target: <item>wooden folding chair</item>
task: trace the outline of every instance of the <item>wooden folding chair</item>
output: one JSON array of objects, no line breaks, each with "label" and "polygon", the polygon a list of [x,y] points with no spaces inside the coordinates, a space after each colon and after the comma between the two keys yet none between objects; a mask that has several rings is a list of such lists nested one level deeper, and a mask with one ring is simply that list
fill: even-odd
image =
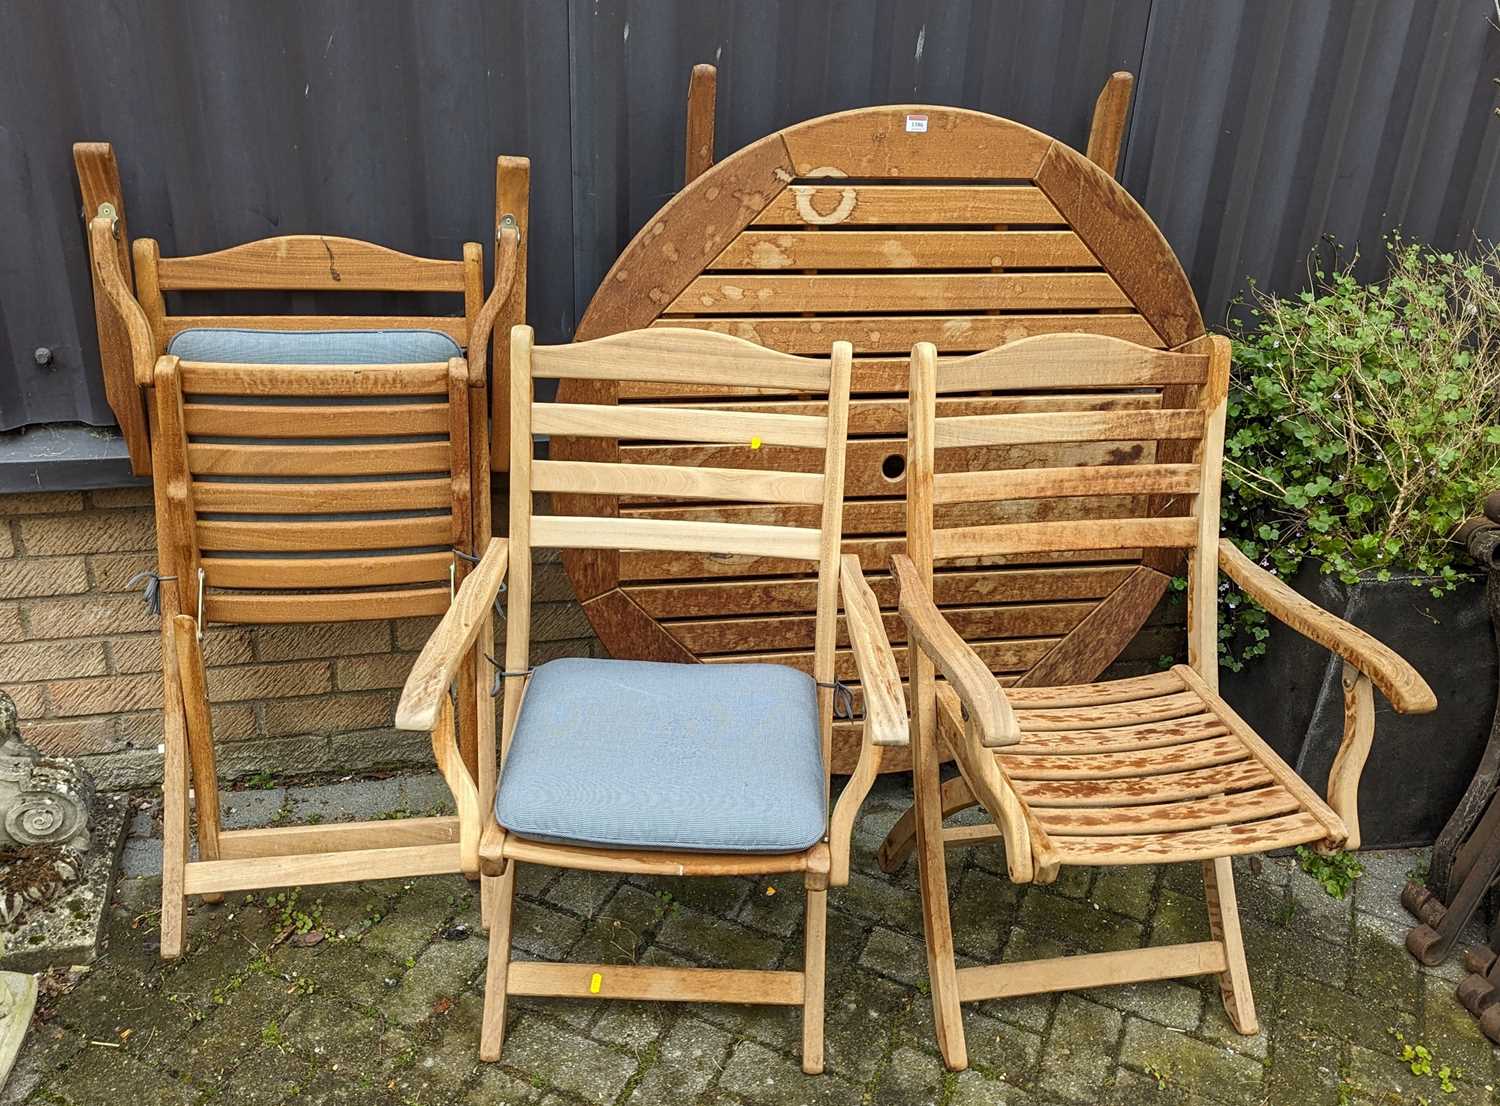
[{"label": "wooden folding chair", "polygon": [[[496,286],[484,298],[481,246],[468,242],[460,260],[426,259],[350,239],[305,235],[267,239],[200,256],[163,258],[150,238],[134,242],[135,293],[121,270],[114,220],[106,213],[89,222],[95,280],[126,327],[135,384],[146,391],[155,497],[164,687],[164,843],[161,933],[162,957],[180,956],[187,894],[218,900],[224,891],[461,871],[477,877],[477,838],[465,840],[457,817],[228,831],[221,829],[209,700],[199,641],[209,623],[325,623],[441,614],[490,535],[486,365],[494,321],[515,308],[518,232],[509,226],[498,235]],[[463,315],[453,316],[168,315],[164,292],[249,289],[446,293],[462,297]],[[449,739],[434,744],[440,758],[450,755],[455,725],[470,771],[459,776],[479,790],[454,796],[461,810],[494,791],[493,710],[476,676],[477,646],[465,661],[458,708],[444,717]],[[196,802],[196,860],[189,860],[189,779]]]},{"label": "wooden folding chair", "polygon": [[[1357,787],[1374,732],[1372,683],[1402,712],[1431,711],[1436,700],[1418,673],[1385,646],[1302,598],[1218,536],[1219,492],[1230,353],[1223,337],[1196,339],[1177,351],[1157,351],[1108,337],[1063,334],[1030,338],[938,366],[933,345],[917,345],[911,360],[907,510],[908,554],[893,557],[901,614],[917,647],[912,674],[914,805],[881,846],[882,866],[894,871],[914,846],[918,854],[932,998],[940,1049],[950,1069],[967,1066],[960,1002],[1202,974],[1217,974],[1229,1019],[1241,1034],[1258,1032],[1234,894],[1231,856],[1307,844],[1323,849],[1358,846]],[[1201,943],[962,968],[954,963],[944,849],[1002,840],[1012,881],[1050,883],[1061,866],[1202,862],[1211,939]],[[1070,570],[1070,562],[1121,566],[1120,588],[1055,648],[1085,648],[1091,628],[1111,637],[1119,619],[1147,616],[1129,597],[1156,573],[1176,574],[1185,552],[1188,578],[1188,663],[1155,674],[1086,685],[1008,687],[948,623],[931,597],[934,561],[1013,565],[1017,580]],[[1219,568],[1276,617],[1345,658],[1346,730],[1324,802],[1217,696],[1216,580]],[[1017,468],[966,471],[966,447],[1005,447]],[[1009,395],[1017,413],[966,415],[963,396]],[[1114,393],[1117,408],[1078,412],[1060,393]],[[944,828],[943,819],[979,803],[994,824]],[[1109,464],[1068,456],[1081,443],[1109,443]],[[944,782],[938,764],[946,752],[960,773]],[[1086,496],[1093,508],[1068,510]]]},{"label": "wooden folding chair", "polygon": [[[490,944],[480,1056],[494,1061],[501,1051],[507,995],[528,995],[781,1004],[803,1007],[803,1070],[821,1071],[827,886],[847,883],[852,820],[879,767],[881,746],[906,744],[906,718],[898,673],[876,602],[853,556],[838,559],[852,347],[837,342],[830,362],[781,354],[733,337],[700,331],[653,329],[564,346],[533,348],[529,327],[512,331],[509,580],[500,785],[495,803],[476,813],[470,834],[482,830],[480,860]],[[537,548],[610,548],[675,560],[683,576],[708,576],[725,558],[817,563],[816,649],[810,672],[782,665],[691,664],[565,659],[528,669],[533,549]],[[803,969],[758,971],[511,961],[511,915],[516,863],[618,873],[709,876],[801,873],[808,895]],[[448,690],[506,573],[507,548],[496,541],[417,661],[398,708],[398,726],[421,730],[440,722]],[[685,398],[703,383],[807,399],[694,408],[535,402],[533,384],[542,378],[650,382]],[[595,438],[606,458],[619,437],[702,444],[688,451],[722,466],[533,460],[533,434]],[[866,715],[859,765],[829,819],[827,808],[835,679],[858,671]],[[657,505],[648,517],[534,514],[534,493],[624,497]],[[851,653],[835,656],[840,591]]]}]

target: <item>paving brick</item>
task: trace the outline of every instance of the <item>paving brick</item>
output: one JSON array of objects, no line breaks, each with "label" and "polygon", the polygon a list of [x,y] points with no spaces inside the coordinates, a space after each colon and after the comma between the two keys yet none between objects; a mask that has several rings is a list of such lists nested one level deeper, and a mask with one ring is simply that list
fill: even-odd
[{"label": "paving brick", "polygon": [[0,521],[0,558],[11,558],[16,556],[17,552],[13,527],[8,523]]},{"label": "paving brick", "polygon": [[945,1095],[945,1082],[943,1065],[937,1057],[907,1048],[899,1048],[893,1054],[878,1081],[873,1095],[867,1101],[885,1106],[939,1106]]},{"label": "paving brick", "polygon": [[94,641],[71,642],[29,642],[0,646],[0,672],[6,682],[33,682],[64,677],[82,677],[103,675],[108,671],[102,644]]},{"label": "paving brick", "polygon": [[1150,916],[1154,903],[1158,869],[1144,865],[1131,865],[1102,869],[1098,872],[1090,892],[1092,898],[1106,905],[1113,911],[1143,922]]},{"label": "paving brick", "polygon": [[1038,1088],[1065,1100],[1092,1105],[1097,1102],[1108,1082],[1115,1066],[1115,1050],[1123,1022],[1122,1016],[1116,1011],[1077,995],[1063,995],[1060,999],[1051,1031],[1041,1057]]},{"label": "paving brick", "polygon": [[1273,1103],[1336,1102],[1343,1073],[1347,1067],[1348,1043],[1336,1036],[1320,1033],[1288,1020],[1278,1020],[1265,1026],[1271,1038],[1270,1054],[1273,1062],[1267,1068],[1267,1100]]},{"label": "paving brick", "polygon": [[728,968],[769,968],[777,965],[782,947],[780,941],[757,934],[722,917],[715,917],[692,910],[682,909],[670,913],[657,929],[656,942],[700,964]]},{"label": "paving brick", "polygon": [[[1468,1080],[1461,1073],[1453,1082],[1456,1088],[1451,1092],[1444,1092],[1437,1074],[1441,1067],[1450,1062],[1440,1049],[1433,1049],[1432,1073],[1419,1075],[1412,1072],[1409,1064],[1400,1058],[1400,1043],[1392,1039],[1387,1047],[1371,1049],[1359,1044],[1351,1044],[1348,1077],[1349,1082],[1371,1100],[1378,1102],[1429,1103],[1441,1102],[1446,1106],[1480,1106],[1495,1101],[1479,1082]],[[1409,1037],[1409,1042],[1416,1043],[1417,1038]],[[1424,1036],[1420,1043],[1428,1045]]]},{"label": "paving brick", "polygon": [[1102,988],[1081,992],[1094,1001],[1122,1012],[1139,1016],[1161,1025],[1180,1030],[1193,1030],[1199,1025],[1203,1006],[1203,993],[1194,983],[1174,980],[1165,980]]},{"label": "paving brick", "polygon": [[1171,1085],[1227,1103],[1259,1103],[1263,1101],[1264,1067],[1253,1059],[1238,1055],[1139,1018],[1131,1017],[1127,1019],[1120,1057],[1123,1065],[1144,1073],[1161,1075]]},{"label": "paving brick", "polygon": [[0,599],[10,599],[77,594],[89,590],[89,581],[85,561],[80,557],[40,557],[15,559],[0,562]]},{"label": "paving brick", "polygon": [[1284,980],[1278,1005],[1269,1013],[1272,1018],[1285,1018],[1325,1034],[1368,1041],[1381,1041],[1392,1026],[1411,1034],[1416,1024],[1416,1012],[1381,1009],[1345,992],[1309,979],[1294,976]]},{"label": "paving brick", "polygon": [[[1023,892],[1022,888],[1009,882],[1008,878],[997,876],[975,867],[964,872],[950,906],[950,920],[953,927],[955,946],[960,952],[986,962],[997,960],[1000,943],[1017,916]],[[920,896],[915,890],[903,887],[902,893],[914,907],[920,909]],[[920,927],[919,919],[913,926]]]},{"label": "paving brick", "polygon": [[[1258,1033],[1246,1036],[1238,1032],[1229,1021],[1217,982],[1212,976],[1198,979],[1199,990],[1204,994],[1204,1016],[1197,1033],[1205,1039],[1229,1049],[1265,1062],[1269,1053],[1269,1039],[1267,1028],[1263,1025]],[[1258,1003],[1262,996],[1254,987],[1256,979],[1252,968],[1252,983],[1253,997]]]},{"label": "paving brick", "polygon": [[156,1106],[197,1103],[200,1098],[199,1092],[185,1081],[158,1072],[110,1048],[85,1048],[76,1062],[46,1087],[46,1093],[52,1096],[52,1100],[72,1106],[97,1106],[109,1102],[150,1104]]},{"label": "paving brick", "polygon": [[471,936],[464,940],[439,939],[433,942],[417,957],[412,969],[406,972],[397,988],[390,993],[383,1006],[386,1017],[404,1026],[416,1026],[430,1017],[438,1004],[445,1000],[450,1002],[466,989],[466,984],[483,970],[486,957],[486,944],[484,940]]},{"label": "paving brick", "polygon": [[1410,917],[1404,923],[1356,913],[1353,948],[1350,954],[1349,990],[1354,994],[1388,1007],[1410,1007],[1416,1002],[1421,986],[1421,978],[1415,968],[1414,961],[1404,947],[1405,934],[1412,924]]},{"label": "paving brick", "polygon": [[1082,901],[1051,893],[1041,887],[1032,887],[1027,890],[1017,917],[1019,924],[1039,937],[1057,942],[1067,948],[1087,952],[1112,951],[1137,947],[1143,943],[1143,928],[1139,922],[1121,917],[1103,909],[1098,902]]},{"label": "paving brick", "polygon": [[527,1016],[509,1032],[505,1044],[505,1058],[507,1063],[534,1073],[547,1084],[592,1103],[601,1104],[612,1103],[638,1068],[635,1058],[585,1038],[535,1016]]},{"label": "paving brick", "polygon": [[131,550],[152,550],[155,545],[154,519],[149,509],[106,511],[19,518],[21,544],[29,556],[115,552]]},{"label": "paving brick", "polygon": [[626,1101],[634,1106],[658,1106],[665,1103],[690,1101],[703,1093],[723,1066],[733,1044],[733,1039],[728,1033],[697,1019],[684,1017],[677,1019],[661,1042],[655,1061],[639,1080]]},{"label": "paving brick", "polygon": [[778,1106],[812,1106],[816,1104],[846,1104],[859,1101],[859,1091],[832,1072],[812,1077],[803,1074],[797,1061],[752,1041],[745,1041],[736,1045],[720,1076],[719,1087],[753,1103],[769,1103]]},{"label": "paving brick", "polygon": [[81,511],[83,507],[83,497],[81,492],[36,492],[0,495],[0,517],[12,517]]},{"label": "paving brick", "polygon": [[[1006,1023],[983,1012],[972,1004],[965,1004],[962,1008],[966,1044],[971,1064],[991,1077],[1029,1086],[1034,1085],[1036,1067],[1044,1049],[1042,1035]],[[930,1011],[930,1001],[922,1004]],[[1113,1049],[1115,1037],[1109,1043]]]},{"label": "paving brick", "polygon": [[877,926],[872,931],[858,962],[862,966],[888,977],[914,985],[918,979],[926,979],[926,954],[922,938]]},{"label": "paving brick", "polygon": [[1037,1101],[1024,1091],[1004,1083],[993,1081],[980,1073],[971,1069],[957,1074],[953,1081],[953,1093],[949,1100],[949,1106],[1028,1106]]}]

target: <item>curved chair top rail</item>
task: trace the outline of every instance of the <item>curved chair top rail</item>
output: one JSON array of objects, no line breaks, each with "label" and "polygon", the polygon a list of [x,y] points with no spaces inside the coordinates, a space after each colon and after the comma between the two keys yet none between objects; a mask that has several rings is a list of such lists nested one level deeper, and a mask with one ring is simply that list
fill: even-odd
[{"label": "curved chair top rail", "polygon": [[464,292],[467,265],[476,263],[481,252],[478,243],[465,243],[463,259],[446,260],[415,256],[369,242],[338,236],[305,234],[266,238],[203,254],[157,259],[157,283],[163,291],[202,290],[282,290]]}]

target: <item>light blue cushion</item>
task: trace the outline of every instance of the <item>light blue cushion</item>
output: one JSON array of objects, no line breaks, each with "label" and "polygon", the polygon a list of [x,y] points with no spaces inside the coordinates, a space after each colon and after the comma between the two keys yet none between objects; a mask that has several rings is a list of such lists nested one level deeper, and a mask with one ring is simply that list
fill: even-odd
[{"label": "light blue cushion", "polygon": [[815,681],[790,667],[767,664],[676,664],[604,659],[559,659],[540,666],[531,677],[504,766],[496,801],[497,821],[519,837],[607,847],[761,853],[795,852],[823,838],[828,820]]},{"label": "light blue cushion", "polygon": [[450,336],[439,331],[400,329],[293,331],[222,328],[194,328],[177,333],[168,344],[166,352],[189,361],[287,365],[320,365],[435,363],[463,355],[459,346]]}]

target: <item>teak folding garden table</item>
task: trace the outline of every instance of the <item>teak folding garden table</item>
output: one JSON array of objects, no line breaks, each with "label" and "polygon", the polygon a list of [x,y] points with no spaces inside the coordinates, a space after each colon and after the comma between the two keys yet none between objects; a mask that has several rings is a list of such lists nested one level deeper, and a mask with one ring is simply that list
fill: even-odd
[{"label": "teak folding garden table", "polygon": [[[639,232],[604,278],[577,331],[583,340],[634,328],[687,327],[735,335],[790,354],[813,354],[846,339],[855,349],[843,549],[860,557],[882,606],[894,615],[895,591],[887,559],[904,548],[901,498],[906,484],[905,398],[907,357],[916,341],[932,341],[942,355],[968,354],[1030,335],[1064,331],[1108,335],[1152,348],[1177,347],[1206,333],[1191,290],[1172,252],[1145,214],[1112,179],[1129,78],[1118,74],[1099,101],[1088,157],[1022,124],[980,112],[930,105],[891,105],[847,111],[787,126],[704,169],[712,109],[697,96],[688,141],[688,183]],[[813,646],[815,587],[801,566],[774,556],[628,555],[585,549],[563,557],[577,595],[602,643],[615,655],[667,661],[754,659],[782,662],[804,657]],[[938,603],[971,637],[992,672],[1030,686],[1091,680],[1119,656],[1167,586],[1164,575],[1139,576],[1117,555],[1082,564],[1048,554],[981,566],[941,566],[935,581]],[[817,411],[816,401],[785,388],[563,381],[561,400],[640,407],[689,402],[709,410]],[[809,508],[768,502],[670,506],[603,493],[557,498],[559,510],[597,515],[606,503],[624,517],[796,522]],[[1141,443],[1126,441],[972,446],[957,465],[1096,465]],[[603,443],[560,436],[553,443],[554,457],[657,464],[713,464],[716,448],[622,438]],[[991,522],[1084,518],[1080,501],[1015,499],[966,508],[966,518]],[[939,401],[945,414],[1024,412],[1035,398],[975,395]],[[1087,412],[1140,408],[1140,397],[1077,392],[1053,399],[1053,408]],[[835,726],[834,771],[850,772],[858,755],[858,729],[842,721]],[[742,464],[776,469],[796,462],[770,447]],[[906,653],[904,626],[889,618],[898,657]],[[886,771],[908,767],[901,754],[887,758]],[[847,656],[839,674],[854,680]]]}]

